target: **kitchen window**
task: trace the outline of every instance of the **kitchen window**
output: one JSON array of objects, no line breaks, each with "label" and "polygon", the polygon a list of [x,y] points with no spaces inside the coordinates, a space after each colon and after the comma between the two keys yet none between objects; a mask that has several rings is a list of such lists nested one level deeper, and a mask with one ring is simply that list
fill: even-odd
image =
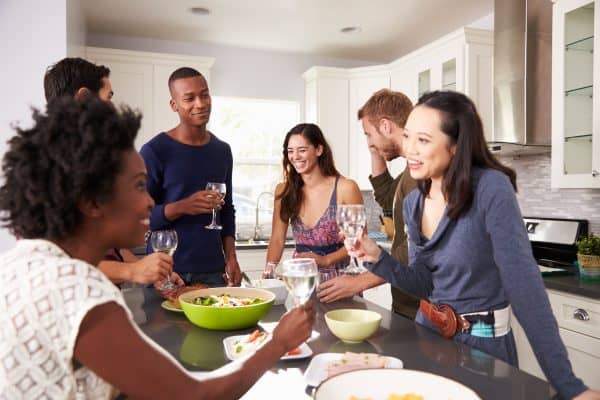
[{"label": "kitchen window", "polygon": [[[300,107],[298,102],[277,100],[270,100],[213,96],[212,101],[212,110],[209,128],[216,136],[225,141],[231,146],[234,161],[233,170],[233,200],[236,210],[236,222],[239,228],[246,226],[254,227],[258,195],[264,192],[273,192],[277,183],[282,181],[282,147],[285,136],[290,129],[299,122]],[[259,217],[261,225],[271,223],[273,197],[266,195],[261,196]]]}]

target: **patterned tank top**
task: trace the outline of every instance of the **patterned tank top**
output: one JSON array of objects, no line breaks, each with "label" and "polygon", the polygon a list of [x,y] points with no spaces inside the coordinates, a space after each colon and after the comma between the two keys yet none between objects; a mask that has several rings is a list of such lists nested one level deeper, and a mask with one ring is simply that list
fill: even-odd
[{"label": "patterned tank top", "polygon": [[[335,182],[333,191],[327,208],[314,227],[310,228],[304,224],[299,216],[297,216],[291,220],[291,224],[294,238],[296,245],[294,256],[298,253],[305,252],[312,252],[322,256],[334,252],[343,247],[343,241],[339,236],[339,228],[336,221],[337,199],[337,187],[339,176],[337,176]],[[327,267],[318,269],[322,276],[329,273],[334,276],[348,264],[344,262],[338,262]]]}]

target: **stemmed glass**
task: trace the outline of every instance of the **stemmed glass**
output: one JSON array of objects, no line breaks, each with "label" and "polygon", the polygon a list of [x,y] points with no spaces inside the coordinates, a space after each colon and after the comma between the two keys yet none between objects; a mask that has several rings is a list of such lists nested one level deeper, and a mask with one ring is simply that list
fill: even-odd
[{"label": "stemmed glass", "polygon": [[[223,199],[226,193],[226,184],[222,183],[208,182],[206,186],[206,190],[216,191],[219,195],[219,200]],[[207,229],[221,230],[222,226],[216,222],[216,210],[214,207],[212,210],[212,220],[210,224],[204,227]]]},{"label": "stemmed glass", "polygon": [[[178,239],[177,234],[175,230],[161,230],[157,231],[153,231],[150,236],[151,245],[155,253],[156,252],[161,252],[167,254],[172,257],[173,256],[178,244]],[[167,276],[167,278],[164,282],[158,289],[163,291],[177,288],[178,286],[170,280],[170,276]]]},{"label": "stemmed glass", "polygon": [[310,258],[293,258],[295,259],[286,260],[278,267],[278,272],[292,297],[294,301],[294,306],[299,306],[305,303],[310,297],[318,283],[318,268],[314,259]]},{"label": "stemmed glass", "polygon": [[[366,211],[364,205],[358,204],[354,204],[350,205],[338,205],[336,213],[336,221],[345,238],[344,240],[346,244],[354,246],[359,237],[362,235],[366,225]],[[358,264],[355,258],[352,256],[350,263],[342,272],[348,275],[354,275],[359,274],[364,271]]]}]

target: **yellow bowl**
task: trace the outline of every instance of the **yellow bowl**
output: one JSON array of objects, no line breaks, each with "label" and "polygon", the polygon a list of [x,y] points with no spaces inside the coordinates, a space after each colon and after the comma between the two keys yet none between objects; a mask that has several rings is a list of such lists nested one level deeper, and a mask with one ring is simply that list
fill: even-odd
[{"label": "yellow bowl", "polygon": [[325,320],[328,327],[335,336],[347,343],[359,343],[370,337],[378,330],[382,317],[379,313],[373,311],[360,309],[339,309],[330,311],[325,314]]}]

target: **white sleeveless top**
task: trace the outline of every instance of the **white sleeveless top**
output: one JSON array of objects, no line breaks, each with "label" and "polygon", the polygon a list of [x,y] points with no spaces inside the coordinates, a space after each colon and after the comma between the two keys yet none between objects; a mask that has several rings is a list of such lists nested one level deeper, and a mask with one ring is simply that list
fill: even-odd
[{"label": "white sleeveless top", "polygon": [[[111,386],[82,365],[74,370],[74,348],[81,322],[89,311],[96,306],[110,302],[117,303],[132,317],[119,290],[98,269],[83,261],[71,258],[54,243],[44,240],[19,240],[16,247],[0,256],[0,399],[109,399],[117,393]],[[103,351],[100,345],[98,351]]]}]

